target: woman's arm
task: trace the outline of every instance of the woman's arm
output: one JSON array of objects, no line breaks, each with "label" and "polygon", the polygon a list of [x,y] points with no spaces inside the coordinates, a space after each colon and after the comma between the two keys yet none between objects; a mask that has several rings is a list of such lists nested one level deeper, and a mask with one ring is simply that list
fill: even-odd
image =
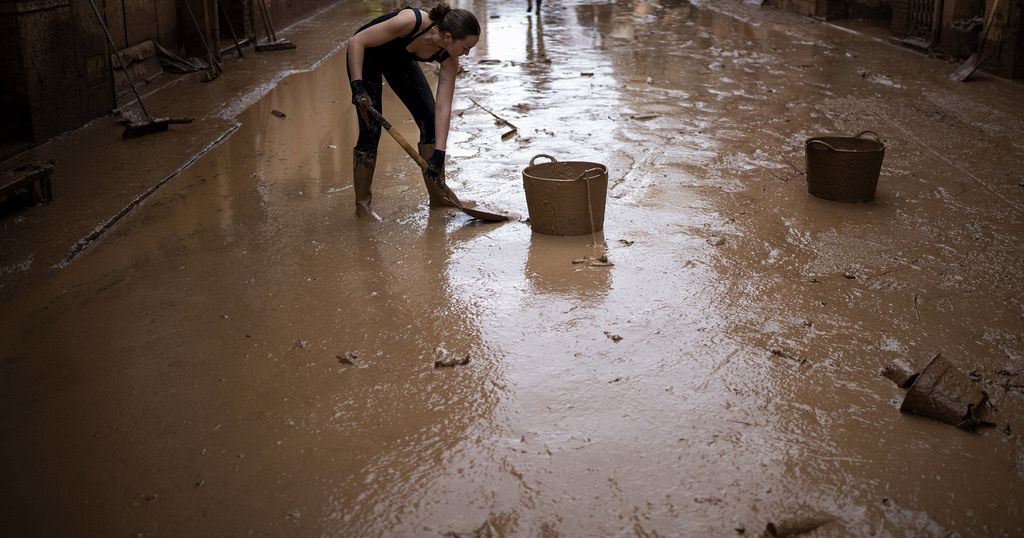
[{"label": "woman's arm", "polygon": [[435,148],[443,151],[446,150],[446,143],[450,125],[455,82],[459,67],[458,57],[448,57],[441,65],[435,100]]},{"label": "woman's arm", "polygon": [[351,80],[361,80],[363,75],[362,70],[365,49],[381,45],[397,38],[407,35],[415,27],[416,17],[412,10],[402,10],[399,14],[389,19],[365,29],[352,36],[348,41],[347,52],[348,68]]}]

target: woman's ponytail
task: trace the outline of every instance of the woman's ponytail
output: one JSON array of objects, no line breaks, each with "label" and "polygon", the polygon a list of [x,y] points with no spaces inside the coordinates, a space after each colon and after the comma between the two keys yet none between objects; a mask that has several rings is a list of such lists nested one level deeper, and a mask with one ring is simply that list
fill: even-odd
[{"label": "woman's ponytail", "polygon": [[479,23],[475,15],[470,11],[463,9],[453,9],[446,3],[441,2],[430,10],[428,14],[431,20],[435,22],[440,31],[450,33],[454,39],[463,39],[470,35],[475,36],[479,36],[481,32]]},{"label": "woman's ponytail", "polygon": [[429,16],[434,22],[441,23],[447,14],[448,15],[453,9],[446,3],[443,2],[436,5],[436,6],[429,10]]}]

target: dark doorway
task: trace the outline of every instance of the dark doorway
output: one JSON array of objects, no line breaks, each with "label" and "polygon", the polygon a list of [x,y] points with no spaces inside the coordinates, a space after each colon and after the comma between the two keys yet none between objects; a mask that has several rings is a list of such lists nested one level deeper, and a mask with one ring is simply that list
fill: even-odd
[{"label": "dark doorway", "polygon": [[248,43],[253,34],[252,0],[215,0],[218,4],[218,24],[220,40],[219,46],[222,52],[226,52],[234,47],[236,38],[242,44]]}]

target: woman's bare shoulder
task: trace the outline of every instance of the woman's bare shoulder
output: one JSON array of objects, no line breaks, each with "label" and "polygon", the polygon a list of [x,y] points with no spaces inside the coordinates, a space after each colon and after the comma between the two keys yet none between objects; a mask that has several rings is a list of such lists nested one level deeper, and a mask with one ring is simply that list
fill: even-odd
[{"label": "woman's bare shoulder", "polygon": [[406,9],[402,9],[396,16],[391,19],[395,24],[396,27],[407,32],[412,31],[416,24],[416,12],[420,11],[421,17],[425,19],[427,14],[415,8],[408,8]]},{"label": "woman's bare shoulder", "polygon": [[405,35],[412,31],[416,25],[416,17],[415,8],[404,9],[386,20],[372,26],[367,30],[373,30],[375,34],[386,34],[390,37],[400,37]]}]

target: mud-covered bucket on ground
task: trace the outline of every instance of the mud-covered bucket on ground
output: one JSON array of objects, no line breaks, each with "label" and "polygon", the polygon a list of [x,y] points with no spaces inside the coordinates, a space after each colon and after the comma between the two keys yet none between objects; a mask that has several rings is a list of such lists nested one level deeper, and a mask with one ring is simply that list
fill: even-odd
[{"label": "mud-covered bucket on ground", "polygon": [[[806,154],[808,192],[817,197],[838,202],[867,202],[874,198],[885,150],[885,146],[873,131],[864,131],[853,137],[826,136],[810,138],[805,142]],[[864,138],[868,133],[875,138]]]},{"label": "mud-covered bucket on ground", "polygon": [[[566,236],[581,235],[603,230],[608,180],[607,168],[603,164],[581,161],[558,161],[549,155],[539,154],[533,158],[523,172],[524,187],[532,230],[542,234]],[[536,164],[537,158],[550,158],[550,162]]]}]

